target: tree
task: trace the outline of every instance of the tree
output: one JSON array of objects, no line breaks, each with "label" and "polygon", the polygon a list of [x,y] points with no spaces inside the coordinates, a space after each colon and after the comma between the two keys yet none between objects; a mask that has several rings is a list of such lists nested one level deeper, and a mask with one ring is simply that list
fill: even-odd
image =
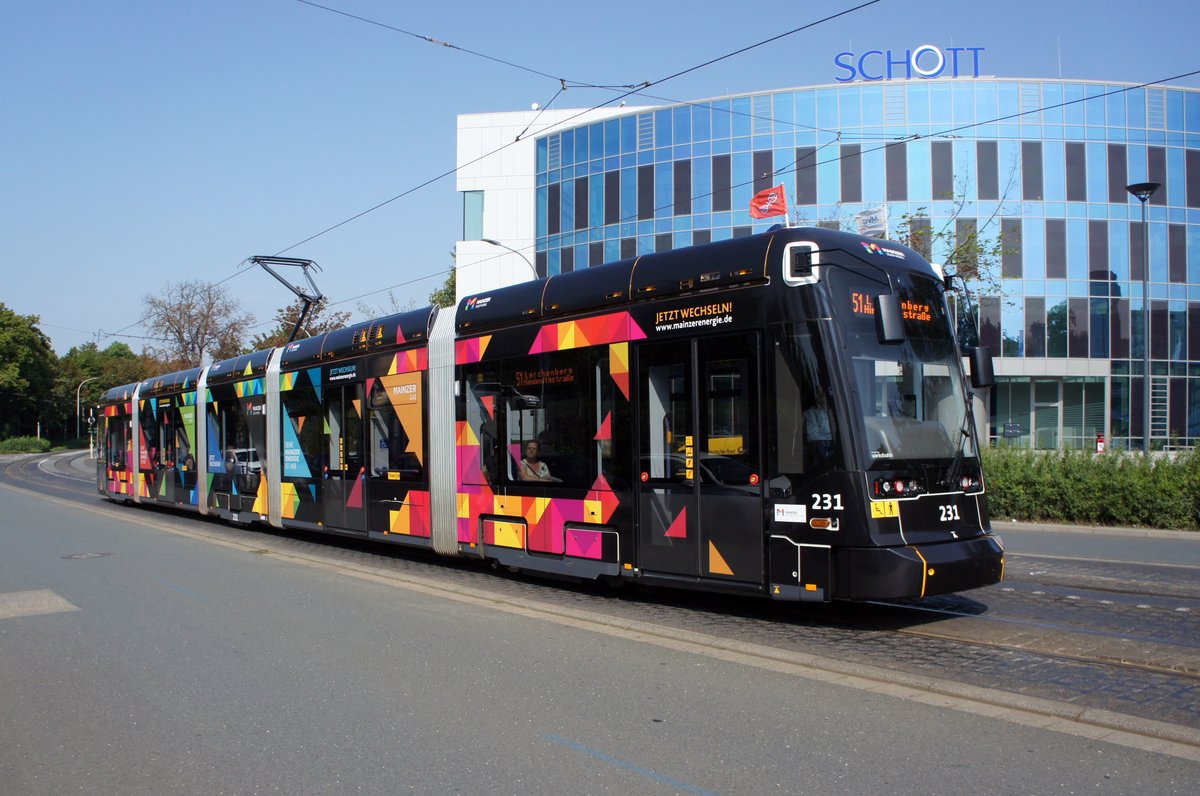
[{"label": "tree", "polygon": [[452,266],[443,285],[429,294],[429,300],[432,305],[441,308],[452,307],[457,305],[456,285],[456,268]]},{"label": "tree", "polygon": [[226,289],[217,284],[200,281],[186,281],[169,285],[162,296],[145,295],[143,301],[145,306],[144,325],[161,345],[147,345],[147,352],[172,370],[199,366],[208,358],[215,361],[236,356],[244,352],[244,338],[254,319],[251,314],[241,312],[240,304]]},{"label": "tree", "polygon": [[5,410],[0,413],[0,437],[32,435],[36,432],[39,419],[61,421],[53,402],[53,392],[58,363],[48,338],[38,327],[41,318],[33,315],[25,316],[17,314],[0,301],[0,405]]},{"label": "tree", "polygon": [[[251,349],[258,350],[277,347],[287,342],[303,309],[304,301],[298,298],[290,305],[277,309],[275,316],[276,326],[269,332],[255,336],[251,342]],[[297,333],[296,339],[302,339],[342,328],[350,322],[353,313],[346,311],[329,311],[328,301],[322,300],[313,305],[305,319],[303,326]]]},{"label": "tree", "polygon": [[[124,342],[114,342],[102,351],[92,342],[71,349],[57,361],[59,376],[54,387],[54,402],[60,415],[68,419],[66,434],[67,438],[76,436],[77,427],[83,436],[86,430],[82,419],[88,416],[90,407],[95,407],[103,393],[110,388],[136,382],[162,371],[158,363],[148,357],[135,354]],[[74,416],[78,405],[81,418]]]}]

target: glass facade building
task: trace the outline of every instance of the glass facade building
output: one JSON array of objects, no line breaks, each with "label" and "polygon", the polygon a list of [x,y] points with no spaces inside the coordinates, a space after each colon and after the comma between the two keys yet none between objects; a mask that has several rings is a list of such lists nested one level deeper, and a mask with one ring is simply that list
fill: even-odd
[{"label": "glass facade building", "polygon": [[[1200,441],[1200,90],[1075,81],[958,78],[864,82],[742,95],[630,112],[536,138],[535,268],[542,274],[563,272],[652,252],[764,231],[781,219],[752,220],[748,207],[755,192],[783,183],[794,224],[856,229],[858,214],[886,208],[888,236],[907,239],[950,272],[976,269],[973,334],[996,355],[998,384],[988,398],[991,437],[1038,448],[1091,447],[1102,433],[1110,446],[1141,448],[1144,412],[1150,411],[1152,445],[1190,445]],[[1125,186],[1146,181],[1162,184],[1144,207],[1129,193]],[[1144,406],[1143,361],[1149,344],[1150,406]],[[1148,277],[1149,308],[1143,302],[1143,277]]]}]

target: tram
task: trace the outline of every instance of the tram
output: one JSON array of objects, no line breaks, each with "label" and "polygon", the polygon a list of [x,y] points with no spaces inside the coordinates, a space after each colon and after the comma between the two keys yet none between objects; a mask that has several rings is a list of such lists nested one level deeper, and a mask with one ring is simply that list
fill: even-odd
[{"label": "tram", "polygon": [[102,399],[98,490],[110,499],[186,509],[232,522],[355,536],[477,558],[532,572],[816,602],[921,597],[985,586],[1003,579],[1004,549],[990,530],[970,392],[991,385],[991,362],[983,349],[973,352],[969,378],[954,334],[945,281],[918,253],[897,244],[819,228],[787,228],[730,240],[652,254],[468,296],[454,310],[429,307],[359,324],[275,348],[110,389]]}]

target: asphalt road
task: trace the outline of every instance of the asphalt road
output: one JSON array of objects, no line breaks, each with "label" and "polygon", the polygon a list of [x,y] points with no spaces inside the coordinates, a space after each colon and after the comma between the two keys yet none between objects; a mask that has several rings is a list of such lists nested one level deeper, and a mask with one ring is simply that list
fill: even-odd
[{"label": "asphalt road", "polygon": [[1198,761],[1053,729],[1054,722],[844,678],[815,678],[796,666],[757,662],[616,628],[599,632],[583,623],[553,621],[538,611],[493,607],[485,597],[441,593],[348,569],[171,532],[132,512],[130,519],[0,488],[0,793],[326,793],[465,792],[478,793],[863,793],[918,790],[928,793],[1192,793],[1200,775]]}]

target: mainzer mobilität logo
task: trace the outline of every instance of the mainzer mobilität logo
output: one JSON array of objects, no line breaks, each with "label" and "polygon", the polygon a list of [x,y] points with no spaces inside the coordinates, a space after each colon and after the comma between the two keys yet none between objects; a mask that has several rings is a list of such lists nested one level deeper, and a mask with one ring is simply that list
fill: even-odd
[{"label": "mainzer mobilit\u00e4t logo", "polygon": [[481,309],[487,306],[490,302],[491,296],[486,296],[484,297],[472,297],[467,300],[465,307],[466,310]]},{"label": "mainzer mobilit\u00e4t logo", "polygon": [[876,243],[872,242],[860,241],[861,244],[868,253],[879,255],[883,255],[897,259],[903,260],[907,258],[904,253],[899,251],[883,247]]}]

